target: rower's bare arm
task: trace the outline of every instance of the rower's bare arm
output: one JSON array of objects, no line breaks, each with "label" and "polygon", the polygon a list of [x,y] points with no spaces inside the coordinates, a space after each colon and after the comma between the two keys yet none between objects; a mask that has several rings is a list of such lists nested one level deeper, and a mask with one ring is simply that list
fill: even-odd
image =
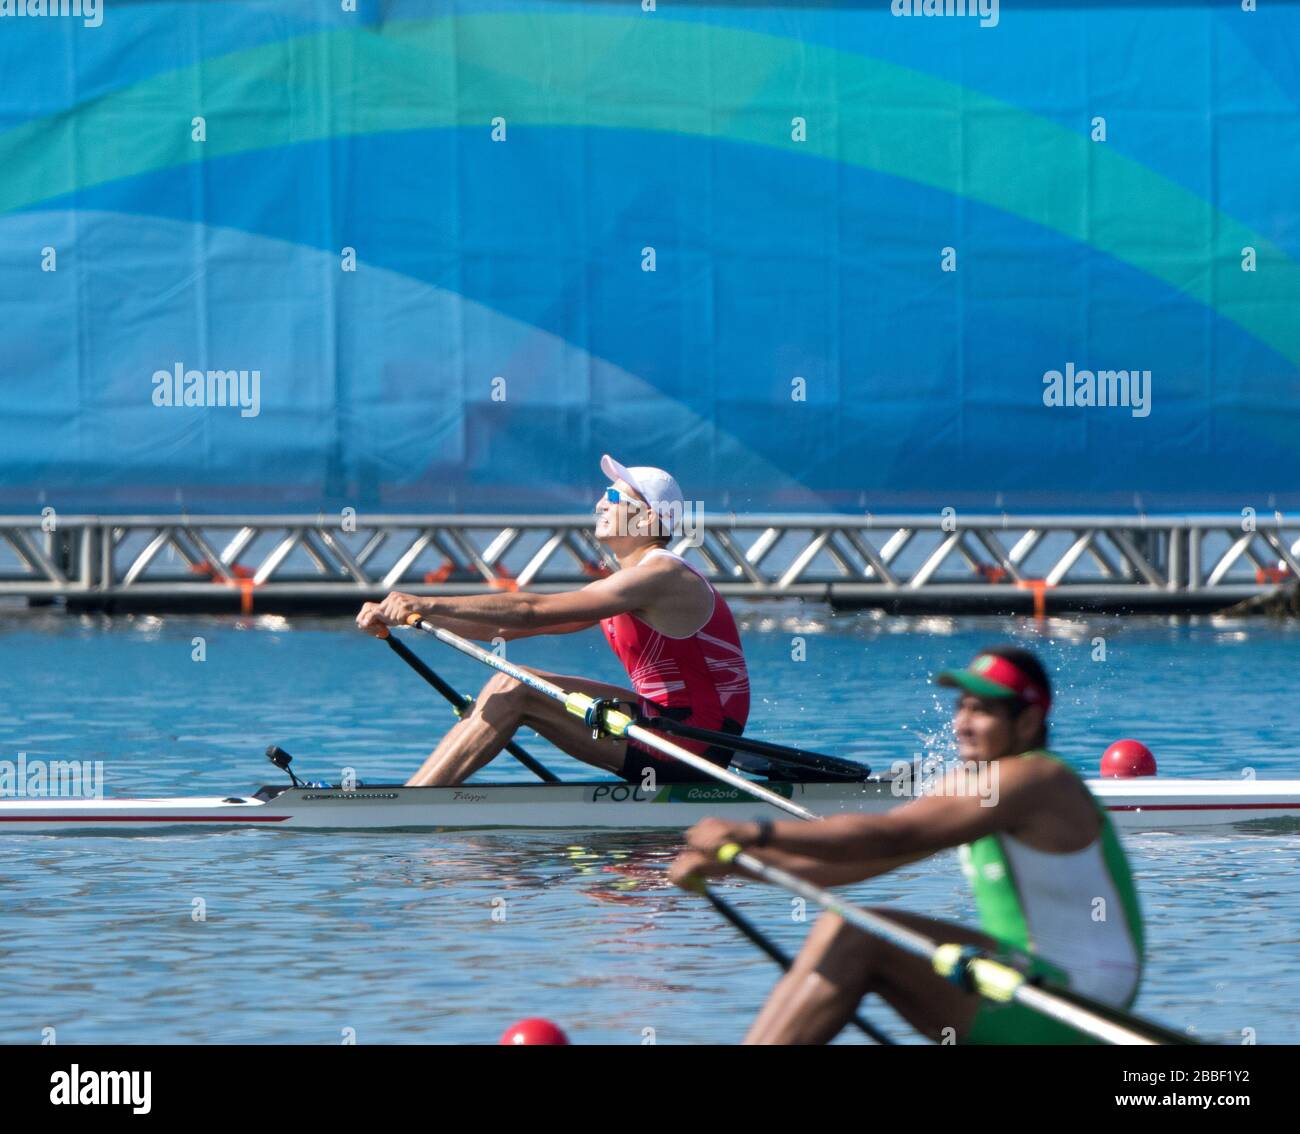
[{"label": "rower's bare arm", "polygon": [[536,628],[531,630],[511,629],[485,622],[439,615],[429,619],[438,626],[463,637],[478,641],[489,642],[497,640],[514,640],[539,634],[564,634],[578,632],[593,626],[595,622],[588,620]]},{"label": "rower's bare arm", "polygon": [[499,596],[481,596],[489,600],[495,597],[524,600],[512,613],[514,617],[502,621],[502,625],[528,633],[554,633],[557,627],[569,625],[584,627],[618,614],[639,611],[661,598],[670,585],[664,574],[658,571],[628,570],[597,580],[578,590],[553,594],[518,593]]},{"label": "rower's bare arm", "polygon": [[[959,774],[949,777],[943,791],[921,797],[885,815],[840,815],[810,823],[783,822],[776,824],[765,852],[789,856],[792,871],[824,885],[843,884],[876,876],[900,865],[999,831],[1017,829],[1032,806],[1041,777],[1023,774],[1019,766],[1005,769],[991,782],[968,781]],[[836,880],[830,881],[830,872],[811,874],[815,864],[832,869]]]},{"label": "rower's bare arm", "polygon": [[851,884],[888,873],[910,863],[927,858],[931,852],[925,851],[888,858],[879,858],[867,861],[839,863],[790,854],[782,851],[764,848],[760,850],[752,849],[748,852],[767,864],[786,871],[815,885],[829,887]]},{"label": "rower's bare arm", "polygon": [[588,627],[600,619],[624,612],[639,610],[659,599],[671,584],[662,571],[635,570],[617,573],[574,591],[555,594],[516,592],[471,596],[423,597],[393,591],[381,603],[366,603],[357,617],[358,626],[373,633],[378,625],[402,625],[411,613],[419,613],[431,623],[480,640],[497,637],[516,638],[538,634],[571,632]]}]

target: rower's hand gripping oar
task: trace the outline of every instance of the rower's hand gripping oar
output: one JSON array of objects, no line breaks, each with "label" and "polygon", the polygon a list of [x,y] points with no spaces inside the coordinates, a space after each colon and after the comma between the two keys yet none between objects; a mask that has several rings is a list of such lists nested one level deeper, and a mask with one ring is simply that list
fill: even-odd
[{"label": "rower's hand gripping oar", "polygon": [[[463,717],[465,712],[474,705],[474,697],[458,691],[435,672],[407,646],[396,638],[385,625],[382,634],[377,635],[408,665],[451,704],[457,717]],[[560,779],[513,740],[504,746],[507,752],[542,780],[551,783],[559,783]]]}]

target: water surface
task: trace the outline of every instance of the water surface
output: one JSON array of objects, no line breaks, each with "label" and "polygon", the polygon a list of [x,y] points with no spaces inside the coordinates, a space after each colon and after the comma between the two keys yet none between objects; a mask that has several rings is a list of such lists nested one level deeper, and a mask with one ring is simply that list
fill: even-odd
[{"label": "water surface", "polygon": [[[580,1043],[719,1043],[739,1038],[771,985],[776,970],[703,903],[664,884],[676,841],[672,834],[566,832],[402,834],[234,830],[144,837],[0,835],[1,1042],[36,1043],[53,1027],[60,1043],[341,1043],[491,1042],[516,1017],[553,1017]],[[83,617],[10,611],[0,616],[0,756],[104,760],[108,795],[231,793],[281,779],[260,754],[270,740],[284,745],[304,772],[332,779],[347,765],[371,781],[405,777],[453,720],[446,706],[383,646],[354,632],[345,620]],[[927,682],[936,667],[965,662],[981,645],[1014,639],[1042,649],[1058,684],[1054,747],[1087,773],[1113,738],[1139,736],[1170,775],[1300,777],[1300,702],[1290,689],[1300,631],[1288,625],[1155,619],[1020,620],[828,616],[818,608],[751,606],[742,620],[755,686],[751,732],[876,762],[946,749],[950,696]],[[1139,1008],[1164,1022],[1230,1043],[1252,1028],[1261,1043],[1299,1043],[1297,945],[1300,929],[1299,830],[1126,835],[1142,892],[1152,956]],[[859,897],[967,922],[974,911],[951,853],[856,888]],[[513,644],[512,659],[615,681],[621,675],[602,640],[592,634]],[[805,932],[784,894],[733,880],[725,894],[794,950]],[[413,643],[450,680],[470,691],[485,678],[475,663],[424,640]],[[581,777],[580,767],[530,736],[526,745],[565,776]],[[529,774],[504,757],[479,778],[522,780]],[[905,1035],[886,1008],[871,1015]],[[207,660],[192,660],[201,637]]]}]

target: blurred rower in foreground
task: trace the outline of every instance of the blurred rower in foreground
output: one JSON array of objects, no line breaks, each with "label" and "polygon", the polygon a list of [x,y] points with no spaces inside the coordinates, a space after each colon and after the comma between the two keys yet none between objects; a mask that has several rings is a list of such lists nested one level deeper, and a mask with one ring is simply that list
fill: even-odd
[{"label": "blurred rower in foreground", "polygon": [[[1022,648],[1001,648],[982,651],[967,669],[938,674],[937,683],[959,690],[953,725],[962,762],[928,793],[884,815],[843,815],[822,820],[737,823],[708,818],[692,828],[671,873],[675,882],[693,875],[713,877],[733,871],[716,860],[718,848],[734,842],[762,860],[824,887],[864,881],[956,846],[973,890],[982,932],[888,906],[874,911],[945,943],[970,944],[1111,1006],[1127,1008],[1136,997],[1143,965],[1143,924],[1129,865],[1107,816],[1078,775],[1047,749],[1051,687],[1040,661]],[[1086,1042],[1074,1031],[1019,1005],[991,1003],[936,974],[930,963],[846,924],[838,915],[823,913],[788,973],[779,981],[745,1039],[747,1043],[826,1044],[842,1029],[864,996],[876,992],[919,1032],[937,1042],[1047,1044]]]}]

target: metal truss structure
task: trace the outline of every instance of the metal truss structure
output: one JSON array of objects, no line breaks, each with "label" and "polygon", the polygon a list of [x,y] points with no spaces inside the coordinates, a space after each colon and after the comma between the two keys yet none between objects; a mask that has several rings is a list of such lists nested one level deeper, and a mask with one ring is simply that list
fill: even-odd
[{"label": "metal truss structure", "polygon": [[[949,515],[850,516],[837,514],[705,515],[675,546],[729,596],[759,599],[790,597],[903,611],[1213,610],[1274,589],[1300,576],[1300,519],[1217,516]],[[341,609],[395,589],[420,594],[464,594],[496,589],[562,590],[583,584],[611,570],[614,564],[593,537],[591,516],[519,515],[379,515],[357,519],[303,516],[51,516],[0,516],[0,593],[37,603],[60,599],[79,609],[156,610],[187,608],[254,611]]]}]

